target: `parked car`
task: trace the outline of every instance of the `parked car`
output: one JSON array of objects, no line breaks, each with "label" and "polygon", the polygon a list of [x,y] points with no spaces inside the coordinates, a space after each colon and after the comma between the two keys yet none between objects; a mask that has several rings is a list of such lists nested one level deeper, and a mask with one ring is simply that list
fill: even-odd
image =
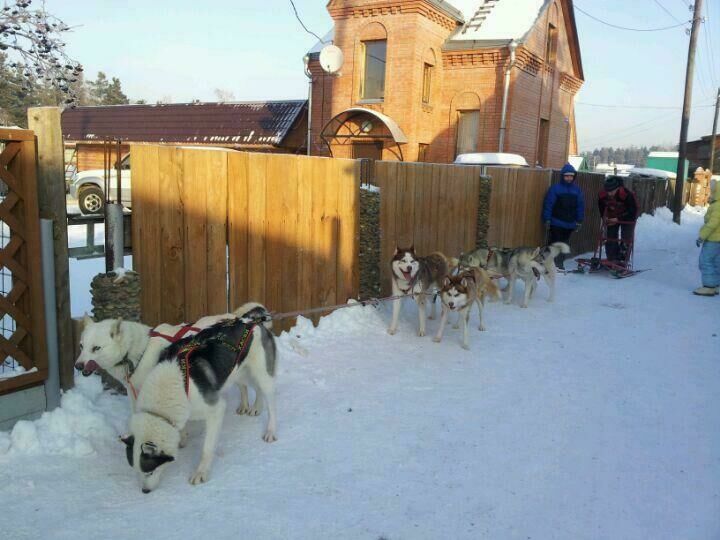
[{"label": "parked car", "polygon": [[528,168],[529,166],[526,160],[521,155],[506,153],[464,153],[457,156],[454,162],[455,164],[493,166]]},{"label": "parked car", "polygon": [[[82,214],[97,214],[103,212],[106,198],[104,188],[104,171],[100,169],[78,172],[74,174],[69,187],[70,195],[78,200],[79,207]],[[131,207],[131,183],[130,154],[121,159],[121,202],[126,206]],[[110,200],[117,200],[117,173],[114,168],[110,173]]]}]

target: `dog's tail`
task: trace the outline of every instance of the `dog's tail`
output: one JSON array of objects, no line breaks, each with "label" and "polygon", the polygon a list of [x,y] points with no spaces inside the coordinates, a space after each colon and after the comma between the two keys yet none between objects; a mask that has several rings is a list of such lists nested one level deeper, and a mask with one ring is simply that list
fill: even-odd
[{"label": "dog's tail", "polygon": [[263,326],[269,330],[271,330],[273,326],[272,320],[269,312],[265,306],[256,302],[247,302],[232,312],[239,318],[247,317],[248,318],[262,320],[263,322]]},{"label": "dog's tail", "polygon": [[555,252],[554,255],[555,256],[560,253],[565,254],[570,254],[571,252],[569,245],[563,242],[556,242],[552,244],[551,243],[550,248]]},{"label": "dog's tail", "polygon": [[493,280],[488,272],[481,268],[476,269],[481,277],[481,282],[479,285],[482,290],[483,290],[493,298],[497,300],[501,299],[501,294],[500,289],[497,284],[495,280]]}]

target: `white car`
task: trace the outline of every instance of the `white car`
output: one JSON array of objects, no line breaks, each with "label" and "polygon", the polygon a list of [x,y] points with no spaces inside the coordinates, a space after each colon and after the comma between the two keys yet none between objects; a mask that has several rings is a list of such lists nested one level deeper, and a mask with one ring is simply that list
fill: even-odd
[{"label": "white car", "polygon": [[455,159],[454,164],[471,165],[495,166],[508,167],[517,167],[528,168],[529,166],[526,160],[521,155],[506,153],[491,153],[471,153],[459,154]]},{"label": "white car", "polygon": [[[79,172],[74,174],[69,186],[70,195],[78,200],[79,207],[82,214],[98,214],[103,212],[106,198],[104,188],[104,171],[100,169]],[[121,161],[121,201],[126,207],[131,207],[131,182],[130,155],[128,154]],[[114,168],[110,173],[110,188],[109,199],[117,202],[117,174]]]}]

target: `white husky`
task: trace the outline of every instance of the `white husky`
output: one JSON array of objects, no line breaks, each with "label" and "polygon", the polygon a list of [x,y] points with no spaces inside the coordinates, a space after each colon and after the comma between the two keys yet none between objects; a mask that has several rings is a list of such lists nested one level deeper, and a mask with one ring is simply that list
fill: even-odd
[{"label": "white husky", "polygon": [[508,295],[504,303],[510,304],[513,300],[514,287],[516,279],[524,280],[525,287],[524,296],[520,307],[527,308],[529,300],[532,296],[537,286],[537,281],[541,275],[549,288],[548,302],[554,301],[555,293],[555,284],[557,271],[553,259],[560,254],[570,254],[570,248],[566,243],[556,242],[543,248],[518,248],[514,249],[509,259],[508,268],[509,276]]},{"label": "white husky", "polygon": [[174,460],[177,455],[183,429],[188,420],[202,420],[206,422],[205,438],[199,465],[190,478],[190,484],[207,482],[226,406],[223,391],[229,386],[249,377],[268,404],[268,423],[263,439],[267,442],[276,441],[276,427],[274,389],[274,377],[276,370],[276,351],[274,338],[268,329],[261,325],[248,323],[246,319],[230,319],[203,330],[195,336],[178,341],[163,351],[159,361],[148,375],[138,397],[135,413],[130,420],[130,435],[123,440],[127,446],[127,460],[139,474],[142,492],[148,493],[157,487],[166,464]]},{"label": "white husky", "polygon": [[[115,319],[108,319],[96,323],[86,315],[84,319],[84,327],[80,340],[80,354],[74,366],[85,376],[92,374],[97,368],[101,368],[125,386],[131,403],[131,410],[134,410],[134,403],[147,375],[155,366],[163,350],[182,337],[195,335],[201,330],[221,321],[253,314],[257,310],[266,311],[262,305],[254,302],[245,304],[231,313],[203,317],[193,324],[174,325],[162,324],[154,328],[140,323]],[[236,413],[242,414],[259,415],[262,411],[262,399],[256,400],[253,406],[249,405],[247,386],[240,385],[241,401]],[[270,328],[271,322],[265,325]]]}]

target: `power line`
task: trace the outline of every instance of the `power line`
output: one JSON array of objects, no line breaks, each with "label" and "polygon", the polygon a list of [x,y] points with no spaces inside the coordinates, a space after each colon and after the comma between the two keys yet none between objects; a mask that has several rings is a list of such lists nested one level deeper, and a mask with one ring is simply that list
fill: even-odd
[{"label": "power line", "polygon": [[294,13],[297,19],[304,30],[315,37],[322,43],[326,43],[324,40],[315,33],[308,29],[305,25],[301,19],[299,15],[296,7],[293,1],[294,0],[290,0],[290,3],[294,11]]},{"label": "power line", "polygon": [[[637,134],[655,128],[655,124],[659,122],[664,122],[675,119],[674,113],[666,113],[648,120],[622,128],[600,135],[596,135],[588,138],[583,144],[588,144],[588,141],[593,141],[592,144],[598,144],[598,141],[606,140],[611,137],[625,137]],[[638,130],[636,129],[644,126],[643,129]]]},{"label": "power line", "polygon": [[590,18],[598,22],[608,26],[614,28],[627,31],[644,32],[650,32],[661,31],[675,28],[686,25],[691,23],[692,21],[681,22],[680,24],[665,27],[657,28],[642,29],[625,27],[609,23],[594,16],[585,11],[575,4],[574,8]]},{"label": "power line", "polygon": [[682,24],[684,24],[669,11],[659,0],[654,0],[655,3],[672,18],[676,21]]}]

